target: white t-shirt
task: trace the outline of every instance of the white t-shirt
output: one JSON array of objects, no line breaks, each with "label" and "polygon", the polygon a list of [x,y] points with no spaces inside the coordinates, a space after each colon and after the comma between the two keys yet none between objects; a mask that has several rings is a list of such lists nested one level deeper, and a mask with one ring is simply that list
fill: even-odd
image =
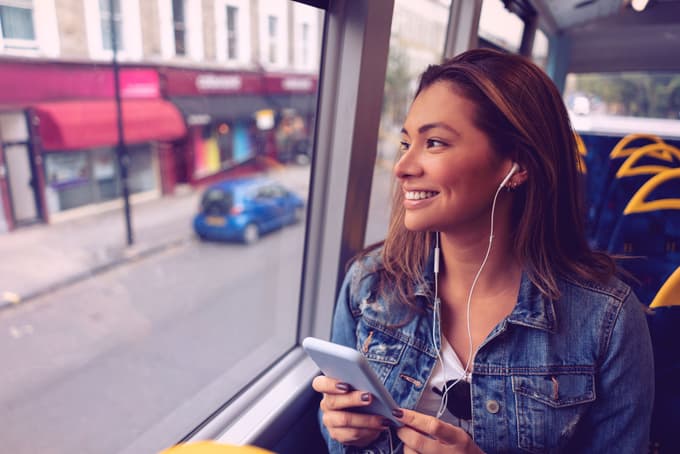
[{"label": "white t-shirt", "polygon": [[[441,361],[437,360],[431,376],[416,407],[416,411],[433,416],[436,416],[442,401],[442,392],[447,382],[450,384],[454,381],[460,379],[470,383],[471,379],[470,372],[465,373],[465,367],[451,346],[446,339],[442,336],[442,346],[441,355],[443,362],[443,368]],[[469,434],[470,432],[471,421],[462,419],[453,415],[447,408],[439,419],[462,428]]]}]

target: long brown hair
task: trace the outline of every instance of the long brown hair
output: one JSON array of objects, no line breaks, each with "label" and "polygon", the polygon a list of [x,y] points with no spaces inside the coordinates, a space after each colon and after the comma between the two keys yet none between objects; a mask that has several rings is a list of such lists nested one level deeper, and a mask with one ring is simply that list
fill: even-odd
[{"label": "long brown hair", "polygon": [[[508,156],[527,171],[528,180],[517,188],[511,213],[516,254],[529,278],[543,294],[552,299],[560,297],[556,276],[560,275],[605,282],[616,272],[615,263],[608,255],[590,250],[585,234],[577,147],[573,130],[559,91],[541,69],[523,57],[484,49],[478,49],[465,52],[439,65],[430,65],[421,76],[416,95],[436,82],[447,82],[455,92],[473,102],[476,108],[472,122],[488,136],[494,150],[502,156]],[[425,268],[432,246],[432,232],[409,232],[404,226],[403,192],[395,186],[390,222],[382,253],[382,268],[376,271],[380,276],[381,288],[387,288],[387,281],[395,285],[397,299],[408,303],[417,285],[425,283]]]}]

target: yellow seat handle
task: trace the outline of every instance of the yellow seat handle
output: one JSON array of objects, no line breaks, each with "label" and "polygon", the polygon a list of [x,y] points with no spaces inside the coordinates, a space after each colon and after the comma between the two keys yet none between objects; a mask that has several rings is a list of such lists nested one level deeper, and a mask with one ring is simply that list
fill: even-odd
[{"label": "yellow seat handle", "polygon": [[652,308],[676,306],[680,304],[680,267],[678,267],[666,281],[656,295],[649,307]]},{"label": "yellow seat handle", "polygon": [[652,191],[665,182],[680,177],[680,168],[674,168],[659,173],[647,181],[637,190],[628,203],[623,212],[624,215],[660,210],[676,210],[680,209],[680,198],[670,198],[647,201],[645,199]]},{"label": "yellow seat handle", "polygon": [[664,143],[663,139],[657,135],[636,133],[627,135],[620,140],[615,146],[610,153],[610,158],[620,158],[629,156],[639,148],[637,147],[626,148],[630,143],[636,140],[647,140],[653,143]]},{"label": "yellow seat handle", "polygon": [[[665,143],[654,143],[639,148],[629,156],[621,165],[617,171],[616,178],[638,175],[654,174],[676,167],[680,162],[680,149],[672,145]],[[660,165],[662,164],[634,166],[642,157],[650,157],[667,162],[672,165]]]}]

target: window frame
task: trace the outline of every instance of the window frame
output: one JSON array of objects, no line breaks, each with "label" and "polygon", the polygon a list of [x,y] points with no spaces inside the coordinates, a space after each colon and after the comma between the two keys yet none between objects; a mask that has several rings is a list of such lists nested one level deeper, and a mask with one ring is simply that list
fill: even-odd
[{"label": "window frame", "polygon": [[175,48],[174,29],[174,21],[172,3],[173,0],[158,0],[158,5],[160,28],[161,54],[164,59],[172,60],[172,59],[201,61],[204,57],[203,40],[202,29],[203,31],[201,0],[184,0],[185,51],[184,55],[178,55]]},{"label": "window frame", "polygon": [[[139,0],[119,0],[120,2],[122,21],[121,27],[122,33],[125,38],[123,42],[123,49],[117,49],[116,58],[121,61],[137,61],[142,59],[142,39],[140,9]],[[94,60],[111,60],[113,57],[113,50],[105,48],[102,38],[103,31],[101,26],[102,20],[99,1],[83,0],[85,18],[88,49],[90,57]]]},{"label": "window frame", "polygon": [[237,29],[240,35],[252,36],[250,20],[250,3],[246,0],[216,0],[214,4],[215,30],[215,38],[216,60],[221,63],[225,63],[229,67],[241,67],[248,66],[252,63],[251,58],[251,47],[250,40],[236,39],[237,54],[236,58],[229,58],[228,53],[227,11],[227,7],[233,7],[237,9]]},{"label": "window frame", "polygon": [[[289,41],[288,37],[289,17],[288,2],[282,2],[275,0],[261,0],[259,4],[259,62],[264,68],[271,69],[287,68],[289,61]],[[271,35],[270,22],[271,17],[276,18],[276,28],[274,37]],[[275,52],[276,61],[271,61],[270,54],[273,48]]]},{"label": "window frame", "polygon": [[338,0],[331,3],[325,18],[315,136],[315,148],[307,223],[297,344],[270,369],[228,403],[207,422],[184,440],[216,439],[225,443],[269,445],[282,434],[314,395],[310,382],[319,370],[302,350],[299,343],[308,335],[329,339],[332,315],[338,289],[344,275],[346,261],[363,247],[369,204],[364,187],[370,186],[377,152],[378,133],[394,0],[376,2],[369,0]]},{"label": "window frame", "polygon": [[32,0],[0,0],[0,6],[12,8],[29,10],[30,14],[33,37],[32,39],[14,38],[6,38],[1,21],[0,22],[0,52],[5,53],[24,53],[26,52],[33,53],[39,50],[38,34],[35,13],[36,15],[35,6]]}]

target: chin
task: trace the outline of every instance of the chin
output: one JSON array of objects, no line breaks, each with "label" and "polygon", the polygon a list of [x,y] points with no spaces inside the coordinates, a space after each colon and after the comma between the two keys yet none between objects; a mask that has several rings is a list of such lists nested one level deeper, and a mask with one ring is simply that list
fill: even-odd
[{"label": "chin", "polygon": [[424,223],[420,222],[416,222],[405,220],[404,225],[404,226],[408,231],[415,232],[419,232],[436,230],[437,229],[433,229],[431,225]]}]

